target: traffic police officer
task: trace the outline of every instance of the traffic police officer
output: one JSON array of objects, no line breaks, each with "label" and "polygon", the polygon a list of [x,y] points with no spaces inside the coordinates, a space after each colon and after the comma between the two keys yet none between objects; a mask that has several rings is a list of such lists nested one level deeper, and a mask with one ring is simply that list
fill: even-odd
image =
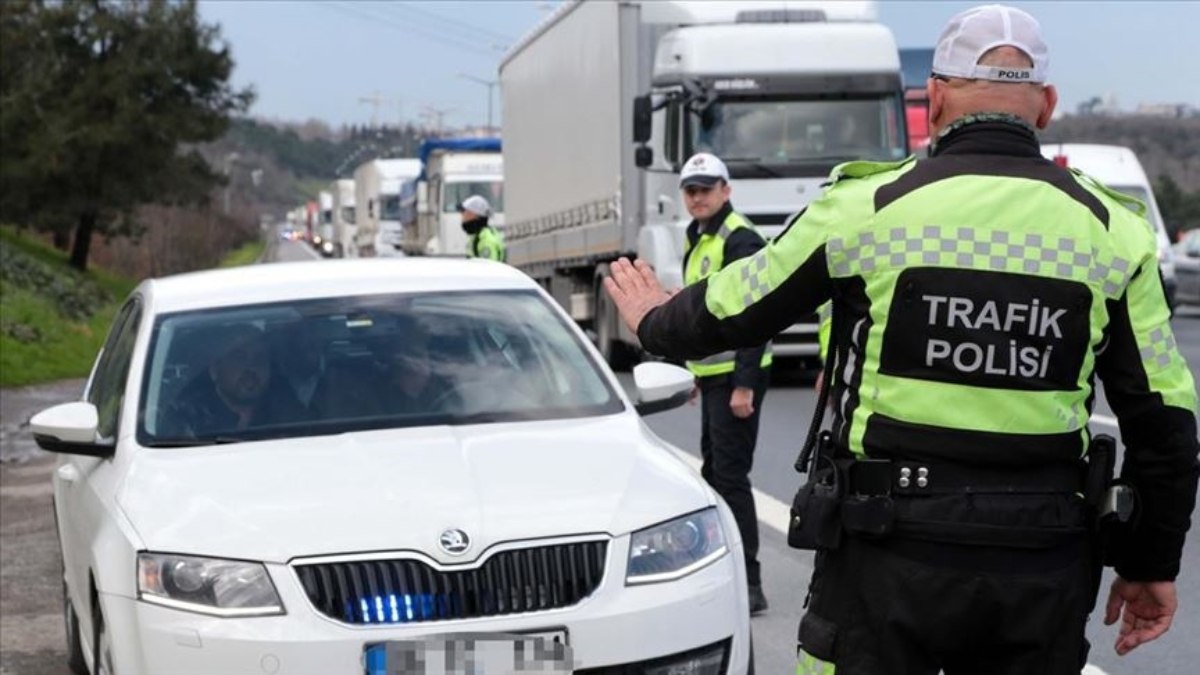
[{"label": "traffic police officer", "polygon": [[[761,344],[741,349],[724,351],[686,362],[687,367],[695,376],[702,403],[701,475],[728,503],[737,521],[744,547],[751,614],[763,611],[769,606],[762,590],[760,566],[757,557],[759,542],[757,516],[749,478],[757,437],[761,405],[766,392],[772,356],[768,346]],[[685,205],[693,219],[687,227],[683,265],[683,282],[688,286],[696,284],[735,261],[752,255],[764,247],[765,242],[748,219],[734,211],[729,199],[731,191],[727,167],[719,158],[706,152],[690,157],[681,171],[680,187]]]},{"label": "traffic police officer", "polygon": [[489,225],[488,221],[491,211],[490,203],[481,195],[471,195],[462,201],[458,207],[462,220],[462,228],[469,236],[467,255],[471,258],[483,258],[502,262],[506,262],[506,251],[502,235]]},{"label": "traffic police officer", "polygon": [[[1120,479],[1137,491],[1139,512],[1104,553],[1115,572],[1104,621],[1122,623],[1114,648],[1121,655],[1167,632],[1177,608],[1175,580],[1197,490],[1196,384],[1173,339],[1152,229],[1131,207],[1142,204],[1042,158],[1034,128],[1048,125],[1058,96],[1046,82],[1047,50],[1034,17],[1014,8],[989,4],[953,17],[936,46],[929,91],[935,143],[929,158],[884,164],[853,162],[835,168],[830,188],[765,249],[672,296],[661,289],[645,262],[617,261],[605,286],[649,352],[687,358],[760,343],[831,298],[834,420],[830,447],[840,483],[821,495],[837,494],[840,539],[819,552],[800,630],[801,671],[845,675],[895,673],[1079,673],[1087,658],[1085,624],[1100,586],[1093,513],[1085,503],[1079,461],[1091,446],[1088,427],[1098,375],[1120,424],[1125,451]],[[868,516],[854,528],[850,515]]]}]

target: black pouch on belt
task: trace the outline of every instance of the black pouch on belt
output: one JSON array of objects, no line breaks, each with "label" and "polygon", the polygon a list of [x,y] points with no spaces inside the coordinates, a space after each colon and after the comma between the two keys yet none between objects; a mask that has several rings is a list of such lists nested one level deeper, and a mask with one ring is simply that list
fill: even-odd
[{"label": "black pouch on belt", "polygon": [[842,503],[841,519],[847,533],[868,537],[883,537],[893,532],[896,516],[895,504],[890,494],[890,485],[892,477],[892,464],[889,460],[863,459],[850,464],[847,473],[849,479],[847,493]]},{"label": "black pouch on belt", "polygon": [[793,500],[787,540],[790,547],[805,550],[834,550],[840,545],[842,530],[840,508],[843,495],[843,481],[839,475],[839,469],[832,460],[818,456],[817,461],[826,465],[812,472],[810,479],[800,487]]}]

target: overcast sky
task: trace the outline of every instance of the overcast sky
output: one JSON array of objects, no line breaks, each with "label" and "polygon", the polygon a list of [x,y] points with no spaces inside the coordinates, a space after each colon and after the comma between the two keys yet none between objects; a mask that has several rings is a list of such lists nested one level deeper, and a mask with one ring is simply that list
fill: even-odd
[{"label": "overcast sky", "polygon": [[[380,0],[201,0],[200,13],[207,22],[219,23],[236,59],[235,84],[254,86],[258,94],[252,115],[295,121],[317,118],[335,125],[368,123],[376,113],[382,121],[417,120],[425,107],[444,110],[446,125],[483,124],[487,116],[488,88],[461,75],[494,81],[504,48],[516,42],[559,3],[546,0],[388,2]],[[1200,1],[1160,2],[1012,2],[1038,17],[1051,50],[1051,80],[1059,87],[1062,106],[1073,112],[1077,103],[1095,96],[1114,95],[1122,108],[1131,109],[1144,102],[1200,103],[1200,60],[1194,42],[1200,19]],[[932,46],[949,16],[980,2],[919,2],[886,0],[879,3],[879,19],[893,30],[900,47]],[[494,117],[499,122],[499,88],[494,91]],[[384,100],[378,107],[361,100],[370,96]]]}]

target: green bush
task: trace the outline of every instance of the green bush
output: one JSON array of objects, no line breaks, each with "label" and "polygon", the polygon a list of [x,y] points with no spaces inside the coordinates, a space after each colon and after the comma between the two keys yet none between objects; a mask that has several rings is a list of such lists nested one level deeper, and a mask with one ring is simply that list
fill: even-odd
[{"label": "green bush", "polygon": [[10,246],[0,247],[0,282],[30,291],[48,298],[64,318],[79,320],[87,319],[99,308],[112,301],[111,295],[103,288],[83,274],[71,268],[50,265]]}]

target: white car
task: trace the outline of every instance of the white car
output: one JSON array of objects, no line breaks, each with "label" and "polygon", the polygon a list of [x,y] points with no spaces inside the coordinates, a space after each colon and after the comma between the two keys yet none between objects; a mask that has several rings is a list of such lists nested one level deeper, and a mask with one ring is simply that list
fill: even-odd
[{"label": "white car", "polygon": [[116,674],[323,675],[406,672],[405,663],[473,645],[477,658],[500,659],[502,672],[740,674],[752,671],[747,587],[740,538],[729,508],[639,417],[686,401],[693,378],[686,371],[660,362],[643,364],[633,373],[641,400],[633,402],[568,315],[528,277],[509,267],[485,261],[409,259],[290,263],[205,272],[143,282],[119,312],[80,401],[48,408],[30,421],[41,447],[61,454],[52,482],[63,561],[70,664],[74,672]]},{"label": "white car", "polygon": [[1177,299],[1180,304],[1200,305],[1200,229],[1193,229],[1185,234],[1182,238],[1174,247],[1178,285],[1177,294]]}]

